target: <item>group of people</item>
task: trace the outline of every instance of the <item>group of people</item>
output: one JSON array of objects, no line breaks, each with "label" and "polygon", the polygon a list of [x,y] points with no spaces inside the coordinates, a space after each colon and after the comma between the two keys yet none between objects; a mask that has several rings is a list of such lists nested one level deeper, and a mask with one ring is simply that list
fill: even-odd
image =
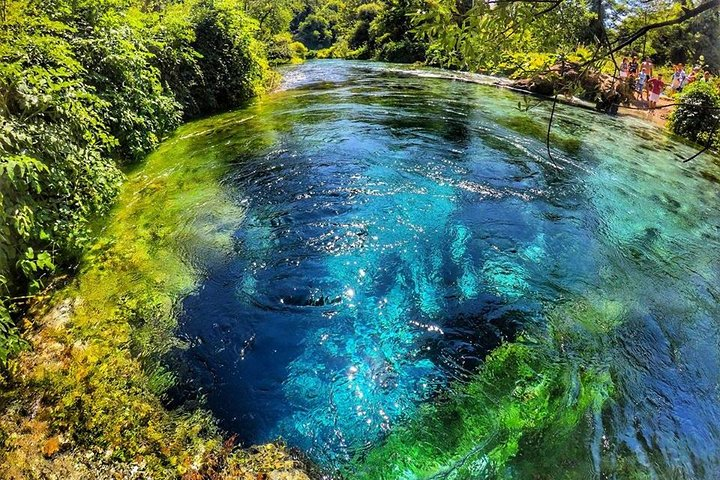
[{"label": "group of people", "polygon": [[675,92],[680,92],[686,85],[695,81],[710,81],[710,72],[702,72],[699,66],[693,67],[689,75],[682,64],[673,65],[673,72],[669,85],[664,82],[662,74],[653,75],[654,65],[648,56],[640,63],[636,55],[629,59],[625,57],[619,67],[619,76],[622,82],[628,85],[638,101],[647,101],[650,109],[655,109],[661,93],[668,86]]},{"label": "group of people", "polygon": [[649,56],[640,64],[637,57],[633,56],[631,60],[624,58],[619,66],[619,74],[621,81],[629,85],[634,91],[637,99],[643,101],[643,92],[651,110],[655,108],[662,92],[666,85],[663,81],[660,73],[653,77],[654,65]]},{"label": "group of people", "polygon": [[680,63],[673,66],[673,72],[670,86],[673,91],[680,93],[685,86],[696,81],[700,81],[709,82],[711,75],[709,71],[702,72],[700,67],[696,66],[692,68],[689,74],[686,72],[684,64]]}]

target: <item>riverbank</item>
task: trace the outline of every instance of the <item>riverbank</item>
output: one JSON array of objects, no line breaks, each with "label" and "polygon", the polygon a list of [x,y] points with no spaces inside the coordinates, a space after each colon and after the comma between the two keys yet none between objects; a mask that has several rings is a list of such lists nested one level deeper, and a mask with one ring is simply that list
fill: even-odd
[{"label": "riverbank", "polygon": [[[260,474],[269,478],[308,479],[302,471],[303,463],[280,444],[268,444],[244,450],[223,435],[211,414],[195,405],[168,410],[164,403],[165,393],[174,383],[175,374],[165,368],[173,352],[186,347],[176,336],[176,302],[192,290],[200,272],[180,257],[180,250],[206,249],[219,252],[226,250],[233,225],[225,219],[241,220],[243,211],[228,201],[217,184],[225,166],[202,141],[211,132],[242,120],[231,114],[184,125],[127,178],[114,209],[99,228],[97,241],[84,257],[78,273],[68,284],[36,303],[24,320],[29,349],[15,359],[15,375],[0,395],[3,408],[0,424],[2,450],[0,477],[9,479],[44,478],[113,478],[256,479]],[[206,229],[207,222],[214,217],[229,230]]]},{"label": "riverbank", "polygon": [[[550,102],[555,98],[551,93],[554,87],[550,83],[537,85],[530,79],[514,80],[510,78],[500,76],[457,71],[444,70],[432,67],[416,66],[411,68],[420,76],[431,78],[439,78],[482,85],[489,85],[530,95]],[[633,100],[627,105],[621,104],[618,111],[619,116],[630,116],[644,120],[666,130],[668,118],[674,107],[658,109],[655,114],[645,108],[645,103]],[[569,93],[562,93],[556,96],[559,103],[587,110],[597,111],[596,103],[573,95]],[[658,102],[658,106],[672,105],[675,101],[668,97],[663,95]],[[612,77],[605,75],[600,83],[604,85],[611,81]]]},{"label": "riverbank", "polygon": [[[270,115],[262,99],[248,109],[184,125],[137,169],[130,172],[117,204],[92,250],[86,255],[77,277],[53,295],[47,304],[38,304],[26,321],[33,350],[19,357],[17,382],[1,397],[7,409],[0,419],[6,453],[0,475],[13,479],[55,476],[70,478],[209,478],[307,478],[308,464],[278,443],[242,450],[226,438],[201,402],[176,411],[166,409],[166,393],[174,382],[174,373],[166,369],[164,360],[191,347],[191,341],[176,338],[178,300],[196,290],[208,273],[207,265],[236,255],[234,234],[248,212],[220,184],[235,162],[293,137],[286,112]],[[573,427],[588,417],[596,418],[615,387],[605,368],[606,355],[573,364],[588,351],[595,356],[608,335],[625,320],[614,294],[552,312],[566,318],[553,328],[561,340],[577,335],[580,343],[567,358],[568,342],[555,343],[543,337],[539,351],[522,344],[506,345],[492,356],[486,379],[503,377],[503,388],[493,393],[508,401],[495,410],[503,419],[504,445],[496,444],[492,460],[510,464],[521,446],[533,451],[523,439]],[[581,179],[588,173],[573,161],[584,145],[574,134],[576,112],[588,117],[579,132],[587,132],[596,116],[559,108],[557,128],[552,132],[553,148],[562,166],[545,163],[544,137],[549,104],[540,105],[530,113],[513,107],[518,97],[509,93],[460,90],[449,96],[447,82],[427,81],[414,83],[408,92],[426,92],[422,105],[402,103],[407,108],[434,108],[419,118],[444,119],[433,126],[440,131],[438,146],[457,141],[457,147],[443,152],[451,159],[470,146],[468,132],[481,132],[476,136],[497,150],[487,161],[506,155],[526,159],[533,176],[519,177],[504,189],[467,181],[443,182],[478,198],[478,203],[506,198],[514,206],[544,194],[532,180],[547,175],[560,182],[573,171]],[[495,426],[472,399],[442,408],[428,407],[418,425],[436,425],[438,416],[448,415],[466,419],[476,427],[454,450],[439,454],[418,451],[408,457],[421,472],[440,461],[455,467],[481,432],[489,432]],[[530,246],[483,268],[482,275],[492,280],[492,291],[516,300],[526,294],[526,277],[546,246],[543,234]],[[404,454],[427,433],[411,427],[371,454],[367,479],[387,465],[384,459],[392,455],[396,472],[402,472]],[[647,223],[617,226],[619,236],[659,243]],[[313,71],[302,70],[325,80],[336,74],[337,83],[347,82],[348,73],[342,68]],[[525,372],[521,404],[512,400],[515,371]],[[574,396],[565,415],[552,397],[557,390]],[[391,96],[367,97],[378,103],[372,113],[387,112]],[[498,96],[502,110],[484,113],[481,102]],[[399,81],[387,90],[398,93],[397,102],[409,102]],[[386,77],[383,67],[367,73],[377,83]],[[478,281],[469,273],[463,284],[471,294]],[[470,123],[471,114],[491,115],[486,123]],[[478,393],[484,388],[483,376],[466,391]],[[461,438],[465,429],[461,421],[448,433]],[[515,257],[533,260],[525,269],[514,266]],[[280,92],[271,101],[281,106],[291,94]],[[615,153],[606,151],[588,161],[589,166]],[[547,212],[549,232],[558,219],[556,212]],[[506,216],[509,218],[545,218],[538,213]],[[348,83],[360,96],[368,86]],[[653,193],[647,197],[667,199],[668,192]],[[606,144],[613,140],[612,132],[603,131]],[[594,190],[601,192],[610,187],[601,182]],[[567,433],[566,442],[574,444],[574,432]],[[312,105],[309,94],[298,106]],[[582,321],[579,333],[569,321]],[[485,461],[484,454],[477,453],[477,465]],[[326,119],[339,112],[332,110],[320,117]],[[432,438],[442,448],[445,437]],[[441,128],[445,124],[453,126],[452,133]],[[509,135],[513,144],[499,143]],[[650,155],[653,144],[642,148]],[[251,246],[264,245],[249,238]],[[662,200],[672,207],[676,200]],[[436,104],[441,97],[447,105]]]},{"label": "riverbank", "polygon": [[668,120],[674,108],[675,101],[671,98],[664,95],[660,97],[657,103],[658,108],[654,112],[647,109],[647,102],[634,101],[628,108],[620,106],[619,113],[622,115],[627,115],[644,120],[656,125],[660,128],[667,129]]}]

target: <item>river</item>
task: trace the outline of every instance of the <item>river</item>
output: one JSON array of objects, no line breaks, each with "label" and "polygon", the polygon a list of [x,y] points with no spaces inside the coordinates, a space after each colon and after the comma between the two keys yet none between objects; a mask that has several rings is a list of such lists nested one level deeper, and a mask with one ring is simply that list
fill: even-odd
[{"label": "river", "polygon": [[[494,87],[460,80],[442,71],[360,62],[318,61],[285,69],[282,89],[239,111],[186,126],[153,157],[162,167],[147,165],[154,175],[170,175],[183,163],[211,157],[202,168],[218,168],[217,194],[229,208],[212,209],[213,200],[192,201],[193,176],[184,179],[168,201],[182,202],[184,224],[172,226],[184,240],[177,249],[196,273],[196,288],[179,303],[179,337],[186,342],[177,397],[201,396],[224,427],[248,445],[281,438],[326,468],[344,470],[346,476],[374,478],[366,462],[384,459],[383,478],[425,478],[438,473],[459,478],[714,478],[720,477],[720,328],[720,257],[719,159],[708,155],[683,163],[695,150],[640,119],[611,117],[567,106],[557,106],[548,154],[544,141],[552,104]],[[472,387],[483,371],[486,356],[505,345],[549,345],[553,353],[532,358],[533,373],[523,380],[567,401],[545,400],[547,415],[530,418],[523,410],[536,389],[493,391]],[[492,403],[448,420],[441,413],[462,395],[494,395]],[[464,432],[461,440],[427,440],[429,424],[440,432]],[[205,245],[187,231],[196,228],[226,240]],[[574,421],[561,421],[563,408],[578,413]],[[472,434],[471,420],[494,434]]]}]

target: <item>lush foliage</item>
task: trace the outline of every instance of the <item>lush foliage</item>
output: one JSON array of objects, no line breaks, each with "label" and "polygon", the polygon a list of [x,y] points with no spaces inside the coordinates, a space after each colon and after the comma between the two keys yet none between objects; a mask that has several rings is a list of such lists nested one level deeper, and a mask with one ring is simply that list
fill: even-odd
[{"label": "lush foliage", "polygon": [[720,91],[717,85],[710,82],[696,81],[685,88],[679,97],[680,104],[672,113],[669,120],[671,129],[676,133],[703,145],[720,147]]},{"label": "lush foliage", "polygon": [[233,0],[204,1],[191,7],[193,28],[195,35],[192,47],[201,57],[199,81],[194,83],[190,89],[191,102],[193,106],[191,113],[197,115],[220,111],[237,106],[262,91],[268,72],[267,62],[264,57],[264,47],[254,36],[257,26],[255,21],[245,15]]},{"label": "lush foliage", "polygon": [[[456,0],[427,0],[426,6],[412,17],[418,36],[429,42],[428,56],[431,62],[441,66],[464,69],[508,73],[523,69],[523,56],[547,56],[546,65],[531,62],[539,69],[544,69],[560,56],[567,56],[583,45],[591,51],[599,50],[596,65],[601,69],[611,60],[606,47],[625,38],[640,28],[653,23],[672,19],[682,14],[684,10],[703,2],[684,2],[664,1],[652,2],[631,2],[566,0],[557,2],[466,2]],[[689,20],[663,29],[653,30],[619,51],[616,55],[653,55],[657,65],[671,61],[689,64],[702,58],[712,70],[719,69],[717,44],[713,40],[720,31],[720,15],[717,10],[711,10]]]},{"label": "lush foliage", "polygon": [[496,5],[479,1],[472,5],[452,0],[436,0],[414,18],[418,33],[429,42],[429,60],[436,65],[469,70],[502,71],[514,71],[521,67],[522,60],[518,59],[518,54],[551,54],[551,61],[557,55],[568,54],[577,48],[592,17],[583,2],[568,1],[560,3],[557,8],[538,14],[547,7],[531,2],[509,2]]},{"label": "lush foliage", "polygon": [[[708,67],[716,73],[720,73],[720,50],[716,40],[720,34],[720,10],[715,9],[704,13],[683,23],[652,31],[630,46],[627,53],[635,52],[641,55],[651,55],[656,65],[681,63],[688,64],[695,63]],[[682,13],[684,8],[699,5],[700,1],[682,2],[663,0],[650,3],[636,1],[611,3],[618,19],[613,25],[621,36],[650,23],[667,20]]]},{"label": "lush foliage", "polygon": [[303,43],[298,41],[294,41],[292,36],[289,32],[286,32],[274,35],[271,42],[268,46],[268,60],[276,64],[281,64],[298,62],[304,60],[307,56],[309,52],[307,47]]},{"label": "lush foliage", "polygon": [[299,10],[290,25],[291,30],[296,39],[302,42],[319,58],[350,58],[373,59],[408,63],[425,60],[426,44],[413,33],[412,16],[425,5],[424,0],[352,0],[345,2],[338,0],[305,2],[304,8]]},{"label": "lush foliage", "polygon": [[243,11],[248,15],[257,20],[260,30],[260,38],[268,42],[271,48],[273,43],[270,39],[275,35],[288,32],[290,27],[290,23],[296,14],[302,7],[304,3],[302,0],[240,0],[238,3],[242,4]]},{"label": "lush foliage", "polygon": [[67,37],[73,32],[71,27],[42,15],[37,5],[11,4],[0,44],[2,63],[0,75],[2,125],[0,175],[2,206],[2,233],[0,237],[0,279],[3,283],[2,310],[10,307],[9,297],[35,293],[43,287],[43,281],[54,269],[56,263],[73,261],[86,243],[88,236],[87,224],[91,216],[103,212],[114,198],[121,175],[110,155],[118,144],[101,115],[108,105],[84,79],[85,69],[73,51],[73,46]]},{"label": "lush foliage", "polygon": [[[122,178],[119,165],[138,160],[157,146],[160,140],[178,125],[183,115],[194,116],[231,108],[260,93],[270,76],[262,45],[254,36],[258,23],[245,15],[237,2],[229,1],[190,0],[164,8],[121,0],[44,1],[16,0],[4,2],[3,23],[0,33],[0,114],[3,134],[0,138],[0,193],[2,229],[0,235],[0,313],[3,319],[21,307],[24,296],[42,291],[55,268],[73,266],[89,242],[90,220],[110,208]],[[23,345],[15,339],[16,329],[9,324],[0,335],[0,361]]]}]

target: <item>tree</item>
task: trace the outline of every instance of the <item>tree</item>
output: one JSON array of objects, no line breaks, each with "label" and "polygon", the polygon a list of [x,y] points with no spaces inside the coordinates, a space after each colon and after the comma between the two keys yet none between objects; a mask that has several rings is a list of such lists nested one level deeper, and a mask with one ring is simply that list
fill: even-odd
[{"label": "tree", "polygon": [[302,10],[303,2],[299,0],[245,0],[243,7],[245,13],[250,16],[258,20],[259,27],[263,38],[267,40],[274,35],[289,31],[291,22],[294,16]]}]

